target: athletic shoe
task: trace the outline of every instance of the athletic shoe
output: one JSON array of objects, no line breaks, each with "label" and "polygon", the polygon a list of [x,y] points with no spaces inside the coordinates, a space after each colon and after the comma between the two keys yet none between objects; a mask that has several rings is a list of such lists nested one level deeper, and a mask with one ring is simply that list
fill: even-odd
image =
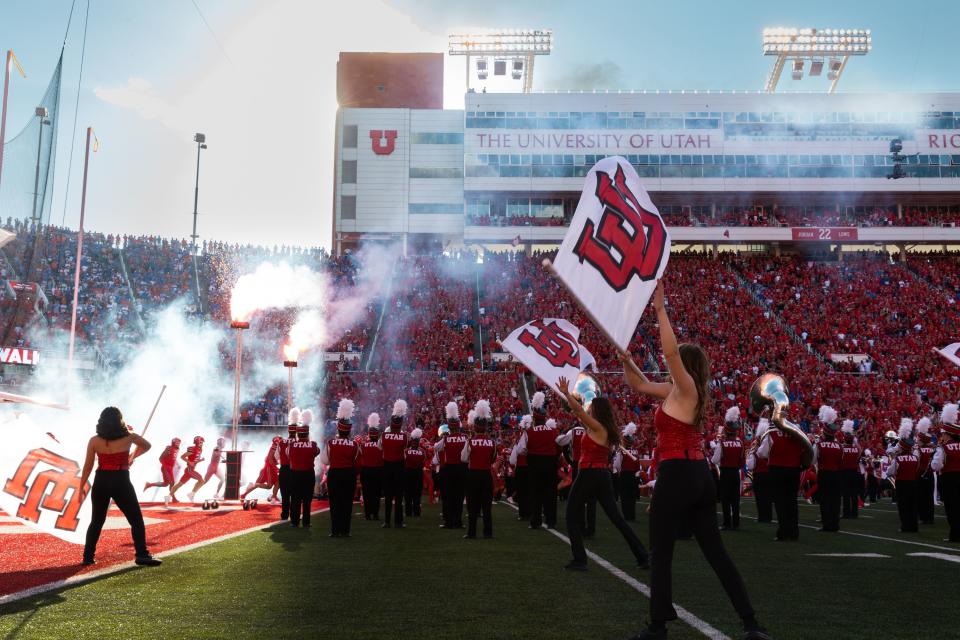
[{"label": "athletic shoe", "polygon": [[476,539],[476,535],[466,534],[462,536],[464,540],[465,539]]},{"label": "athletic shoe", "polygon": [[148,482],[144,484],[143,492],[146,492],[150,487],[150,483]]},{"label": "athletic shoe", "polygon": [[188,492],[187,496],[188,502],[192,503],[194,502],[194,498],[196,494],[193,492]]},{"label": "athletic shoe", "polygon": [[142,556],[135,556],[135,564],[142,566],[148,566],[152,567],[161,565],[162,561],[153,557],[150,554]]},{"label": "athletic shoe", "polygon": [[587,571],[587,567],[586,563],[581,563],[573,560],[563,567],[565,570],[574,571]]},{"label": "athletic shoe", "polygon": [[743,635],[743,640],[772,640],[772,638],[764,628],[757,626],[755,626],[745,631]]},{"label": "athletic shoe", "polygon": [[276,498],[271,496],[272,497],[268,497],[267,502],[269,504],[280,504],[280,500]]}]

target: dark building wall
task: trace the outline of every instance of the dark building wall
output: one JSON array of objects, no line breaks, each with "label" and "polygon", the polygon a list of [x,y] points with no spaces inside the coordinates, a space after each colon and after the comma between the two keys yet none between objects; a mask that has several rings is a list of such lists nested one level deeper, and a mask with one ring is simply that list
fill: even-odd
[{"label": "dark building wall", "polygon": [[340,52],[337,68],[337,99],[340,107],[375,108],[443,109],[443,72],[444,62],[442,53],[364,53]]}]

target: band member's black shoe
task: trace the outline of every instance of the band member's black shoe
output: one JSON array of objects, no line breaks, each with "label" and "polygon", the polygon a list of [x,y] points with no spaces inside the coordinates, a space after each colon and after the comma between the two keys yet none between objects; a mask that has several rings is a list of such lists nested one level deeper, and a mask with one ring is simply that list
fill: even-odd
[{"label": "band member's black shoe", "polygon": [[381,528],[391,528],[391,524],[388,522],[386,522],[381,524]]},{"label": "band member's black shoe", "polygon": [[153,557],[150,554],[142,556],[135,556],[135,564],[142,566],[148,566],[152,567],[161,565],[162,561]]},{"label": "band member's black shoe", "polygon": [[95,564],[96,562],[94,558],[88,558],[84,557],[81,564],[84,566],[90,566]]},{"label": "band member's black shoe", "polygon": [[770,636],[766,630],[761,627],[757,627],[744,631],[743,640],[772,640],[772,636]]},{"label": "band member's black shoe", "polygon": [[586,563],[581,563],[576,561],[572,561],[563,567],[565,570],[574,571],[587,571],[587,567]]},{"label": "band member's black shoe", "polygon": [[476,535],[466,534],[462,537],[465,539],[476,539]]},{"label": "band member's black shoe", "polygon": [[637,565],[639,569],[644,570],[649,570],[650,568],[649,556],[637,561]]},{"label": "band member's black shoe", "polygon": [[667,637],[667,630],[665,625],[656,626],[652,624],[648,626],[648,628],[633,636],[628,640],[665,640]]}]

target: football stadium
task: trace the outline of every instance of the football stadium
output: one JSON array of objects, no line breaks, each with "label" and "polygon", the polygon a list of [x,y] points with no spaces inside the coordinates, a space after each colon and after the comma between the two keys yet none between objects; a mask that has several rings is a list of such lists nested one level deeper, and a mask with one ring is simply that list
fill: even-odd
[{"label": "football stadium", "polygon": [[[949,599],[960,583],[960,95],[945,25],[960,20],[960,7],[779,7],[753,3],[743,19],[734,3],[697,3],[693,13],[666,3],[618,3],[604,19],[570,3],[448,3],[399,0],[129,3],[50,0],[6,9],[0,39],[5,61],[0,138],[0,632],[4,638],[453,638],[662,639],[952,638],[958,635],[960,612]],[[903,49],[905,36],[931,50]],[[651,55],[636,56],[647,32]]]}]

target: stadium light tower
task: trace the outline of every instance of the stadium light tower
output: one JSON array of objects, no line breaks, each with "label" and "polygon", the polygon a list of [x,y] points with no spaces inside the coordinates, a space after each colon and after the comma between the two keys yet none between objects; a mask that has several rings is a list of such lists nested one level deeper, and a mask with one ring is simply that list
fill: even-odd
[{"label": "stadium light tower", "polygon": [[205,133],[195,133],[194,140],[197,144],[197,159],[195,185],[195,192],[193,216],[193,231],[191,237],[191,249],[193,254],[197,256],[197,241],[198,237],[197,232],[198,202],[199,179],[200,161],[200,153],[202,149],[207,149],[207,145],[205,142]]},{"label": "stadium light tower", "polygon": [[511,80],[520,85],[522,93],[528,93],[532,90],[534,63],[535,56],[551,54],[553,30],[508,29],[474,34],[454,34],[449,36],[449,55],[463,55],[466,59],[467,81],[467,92],[476,87],[473,81],[487,81],[492,74],[495,87],[498,77],[502,77],[508,87]]},{"label": "stadium light tower", "polygon": [[802,80],[805,61],[810,63],[808,76],[820,76],[826,63],[827,69],[827,77],[831,82],[828,93],[834,93],[850,56],[864,56],[872,50],[872,38],[870,29],[838,29],[790,28],[777,27],[763,29],[763,55],[777,57],[766,82],[765,92],[774,93],[787,60],[792,61],[791,75],[794,80]]}]

